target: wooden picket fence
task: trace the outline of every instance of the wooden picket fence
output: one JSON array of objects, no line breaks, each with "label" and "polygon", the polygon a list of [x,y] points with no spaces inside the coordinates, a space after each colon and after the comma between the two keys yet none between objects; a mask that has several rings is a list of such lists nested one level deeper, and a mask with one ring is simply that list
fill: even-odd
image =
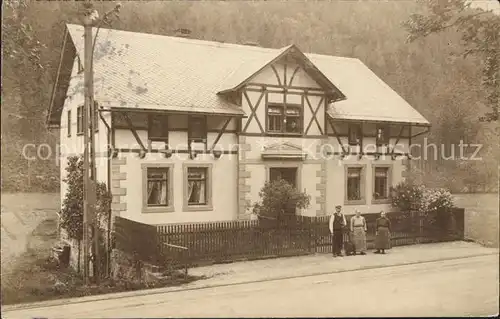
[{"label": "wooden picket fence", "polygon": [[[141,224],[122,218],[118,218],[118,224],[123,229],[124,225],[130,228],[131,236],[120,236],[128,241],[121,242],[117,247],[135,254],[145,261],[178,266],[186,265],[193,266],[214,263],[218,263],[267,258],[304,255],[318,253],[332,253],[331,237],[328,225],[329,217],[314,217],[296,216],[292,223],[288,222],[286,227],[280,226],[276,222],[267,220],[249,221],[232,221],[186,224],[173,224],[153,226]],[[423,213],[388,213],[392,226],[392,233],[391,242],[393,246],[407,245],[448,240],[463,240],[463,231],[464,209],[456,209],[453,213],[453,224],[446,229],[450,230],[446,234],[439,225],[429,224]],[[367,222],[367,244],[369,249],[373,247],[375,236],[375,223],[377,215],[368,214],[364,216]],[[344,239],[348,240],[347,232]]]}]

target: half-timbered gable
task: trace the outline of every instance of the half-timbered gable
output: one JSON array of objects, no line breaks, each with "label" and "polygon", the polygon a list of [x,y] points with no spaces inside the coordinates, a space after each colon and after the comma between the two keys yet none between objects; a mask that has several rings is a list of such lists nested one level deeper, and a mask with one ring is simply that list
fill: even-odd
[{"label": "half-timbered gable", "polygon": [[250,116],[243,120],[241,134],[248,136],[317,137],[324,136],[325,128],[326,110],[328,103],[343,96],[339,89],[323,74],[314,65],[296,46],[292,45],[281,50],[269,61],[262,60],[259,65],[255,60],[250,64],[239,68],[229,77],[226,89],[219,93],[223,95],[229,92],[240,91],[242,96],[242,110]]}]

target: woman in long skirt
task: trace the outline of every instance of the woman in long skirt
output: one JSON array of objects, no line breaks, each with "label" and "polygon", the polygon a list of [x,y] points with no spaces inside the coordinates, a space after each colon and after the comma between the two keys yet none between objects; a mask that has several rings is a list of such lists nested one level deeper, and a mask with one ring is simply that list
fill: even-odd
[{"label": "woman in long skirt", "polygon": [[355,253],[360,253],[361,255],[365,255],[366,249],[366,235],[367,227],[365,218],[361,214],[359,210],[356,210],[356,215],[351,218],[350,223],[350,229],[352,234],[353,242],[355,250]]},{"label": "woman in long skirt", "polygon": [[375,253],[380,253],[385,254],[385,250],[391,248],[390,236],[391,230],[391,224],[390,220],[386,216],[384,211],[381,212],[381,217],[376,220],[376,233],[375,246],[376,250]]}]

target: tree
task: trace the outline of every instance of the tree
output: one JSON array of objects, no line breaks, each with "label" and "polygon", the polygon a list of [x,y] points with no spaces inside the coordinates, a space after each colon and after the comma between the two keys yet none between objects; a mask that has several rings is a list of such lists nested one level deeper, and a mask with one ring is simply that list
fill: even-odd
[{"label": "tree", "polygon": [[276,220],[278,223],[282,221],[288,221],[290,217],[294,216],[296,212],[296,209],[304,209],[309,207],[310,203],[310,195],[299,191],[285,180],[280,179],[265,184],[259,193],[261,200],[253,205],[253,211],[260,217],[266,219]]},{"label": "tree", "polygon": [[409,33],[408,41],[413,41],[418,38],[425,37],[431,34],[439,33],[447,29],[453,28],[460,32],[464,47],[462,54],[466,57],[471,54],[478,56],[482,59],[482,77],[481,86],[484,91],[484,103],[492,110],[480,117],[480,121],[498,121],[499,116],[500,94],[500,17],[491,12],[479,9],[475,10],[470,9],[470,1],[464,0],[420,0],[425,3],[430,11],[428,15],[414,14],[403,24]]},{"label": "tree", "polygon": [[66,168],[67,178],[63,180],[68,186],[63,203],[63,206],[61,212],[61,227],[67,231],[69,237],[80,241],[83,237],[83,162],[77,157],[70,157],[68,160],[68,165]]},{"label": "tree", "polygon": [[[68,186],[63,203],[61,214],[61,226],[68,231],[68,235],[74,239],[81,240],[83,235],[83,171],[83,159],[79,156],[68,157],[68,164],[66,168],[67,174],[67,178],[63,180]],[[98,220],[102,222],[103,219],[106,219],[111,205],[111,196],[108,191],[106,184],[102,182],[98,182],[96,186],[97,199],[96,206],[96,212],[98,215]]]},{"label": "tree", "polygon": [[55,146],[55,136],[51,134],[44,128],[43,119],[44,113],[40,106],[46,107],[50,91],[47,87],[47,75],[51,69],[47,64],[42,52],[49,50],[37,33],[41,32],[41,21],[36,19],[37,14],[44,16],[44,12],[34,11],[33,2],[25,0],[10,1],[3,1],[2,38],[2,129],[2,151],[6,151],[2,156],[2,179],[6,181],[2,186],[9,190],[32,191],[31,187],[39,191],[54,191],[58,189],[59,180],[50,178],[58,175],[53,161],[34,160],[28,161],[22,157],[23,144],[30,143],[47,143],[51,146]]},{"label": "tree", "polygon": [[[61,227],[67,231],[69,237],[81,241],[83,238],[83,202],[84,198],[83,185],[83,161],[81,156],[68,157],[68,164],[66,168],[67,174],[67,178],[63,180],[68,186],[63,202],[63,206],[61,212]],[[93,233],[96,236],[103,236],[103,232],[108,220],[108,215],[111,205],[111,196],[108,191],[105,183],[99,182],[96,186],[97,199],[96,204],[96,213],[99,224]],[[104,263],[105,258],[101,258],[101,270]],[[102,240],[100,240],[101,248],[101,256],[103,256],[102,251]]]}]

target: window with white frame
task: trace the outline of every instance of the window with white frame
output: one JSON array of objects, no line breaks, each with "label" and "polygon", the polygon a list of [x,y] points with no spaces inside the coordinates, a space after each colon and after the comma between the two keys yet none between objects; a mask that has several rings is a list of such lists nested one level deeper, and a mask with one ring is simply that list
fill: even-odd
[{"label": "window with white frame", "polygon": [[303,115],[301,106],[293,105],[273,104],[269,104],[267,110],[267,131],[270,133],[279,133],[298,134],[302,133],[302,129]]},{"label": "window with white frame", "polygon": [[348,168],[347,175],[347,199],[350,201],[354,201],[361,200],[361,168]]},{"label": "window with white frame", "polygon": [[365,204],[366,199],[365,194],[365,189],[366,185],[365,180],[366,172],[366,165],[360,164],[349,164],[345,166],[345,205],[354,205]]},{"label": "window with white frame", "polygon": [[152,167],[148,167],[147,170],[147,203],[148,207],[165,207],[169,206],[169,169],[171,168],[165,167],[160,168]]},{"label": "window with white frame", "polygon": [[191,166],[186,166],[185,171],[185,193],[185,209],[189,211],[191,207],[193,209],[197,209],[200,207],[211,208],[211,165],[207,164],[208,165],[198,166],[195,165]]},{"label": "window with white frame", "polygon": [[83,106],[78,106],[77,109],[77,134],[83,134]]},{"label": "window with white frame", "polygon": [[374,176],[373,187],[374,191],[373,198],[376,201],[381,201],[388,200],[390,195],[390,167],[379,167],[375,166],[373,172]]},{"label": "window with white frame", "polygon": [[67,115],[67,136],[70,137],[71,135],[71,110],[68,110]]},{"label": "window with white frame", "polygon": [[282,127],[283,121],[282,117],[283,115],[283,109],[277,106],[269,106],[268,109],[268,132],[274,132],[278,133],[282,131]]},{"label": "window with white frame", "polygon": [[173,181],[172,177],[173,173],[173,164],[155,164],[146,163],[142,164],[143,176],[143,213],[149,213],[156,212],[160,213],[173,211]]}]

